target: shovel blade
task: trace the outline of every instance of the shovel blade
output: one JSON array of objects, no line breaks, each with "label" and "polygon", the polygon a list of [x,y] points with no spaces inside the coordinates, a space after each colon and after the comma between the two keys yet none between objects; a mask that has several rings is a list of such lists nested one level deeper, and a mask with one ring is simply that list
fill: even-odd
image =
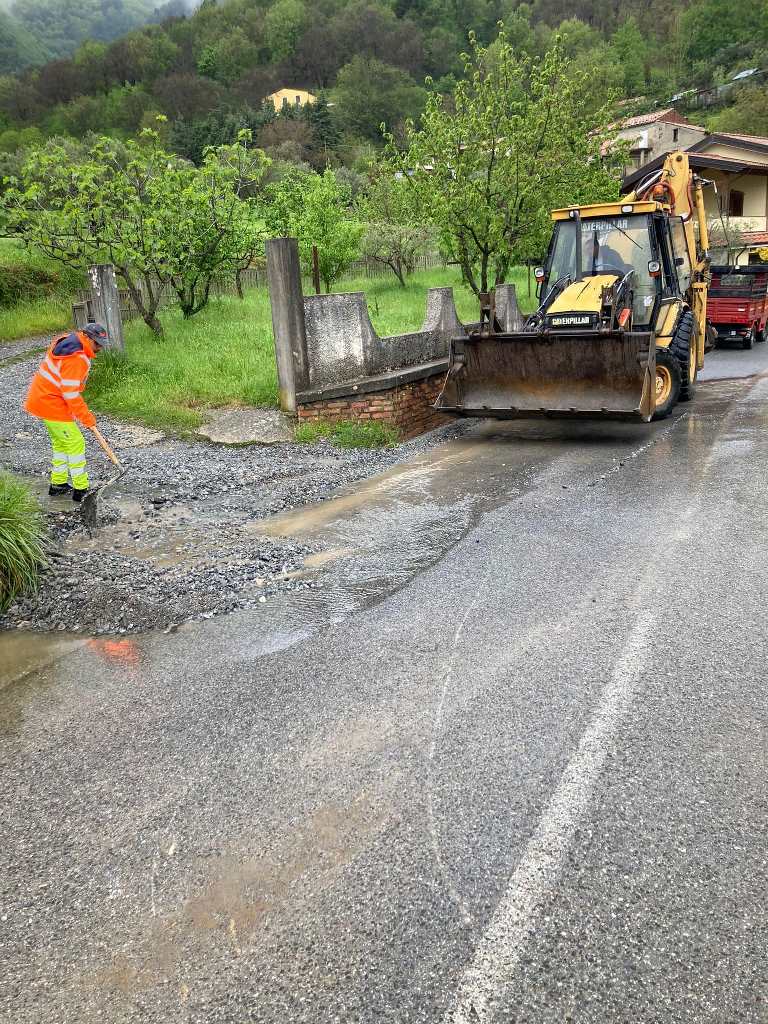
[{"label": "shovel blade", "polygon": [[452,343],[449,377],[436,407],[459,415],[504,418],[553,417],[557,418],[586,417],[650,421],[655,408],[655,360],[654,337],[651,332],[610,332],[537,333],[522,332],[455,339]]}]

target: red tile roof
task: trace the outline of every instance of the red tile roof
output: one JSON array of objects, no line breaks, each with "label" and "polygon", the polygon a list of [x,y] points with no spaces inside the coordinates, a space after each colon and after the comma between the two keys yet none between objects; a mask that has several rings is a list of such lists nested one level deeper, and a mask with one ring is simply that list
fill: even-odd
[{"label": "red tile roof", "polygon": [[620,123],[622,128],[632,128],[660,122],[667,122],[689,126],[694,128],[699,127],[691,124],[683,116],[678,113],[674,107],[670,107],[665,109],[632,117]]},{"label": "red tile roof", "polygon": [[768,231],[745,231],[740,233],[741,239],[748,244],[763,244],[768,245]]}]

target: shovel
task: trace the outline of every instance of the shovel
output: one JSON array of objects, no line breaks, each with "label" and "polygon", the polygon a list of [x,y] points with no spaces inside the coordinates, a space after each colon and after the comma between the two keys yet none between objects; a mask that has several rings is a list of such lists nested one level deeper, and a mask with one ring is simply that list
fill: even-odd
[{"label": "shovel", "polygon": [[98,497],[120,480],[127,471],[122,465],[107,441],[95,425],[91,429],[96,438],[110,460],[117,468],[118,472],[102,485],[88,492],[83,499],[81,505],[81,516],[84,523],[89,532],[97,526],[97,503]]}]

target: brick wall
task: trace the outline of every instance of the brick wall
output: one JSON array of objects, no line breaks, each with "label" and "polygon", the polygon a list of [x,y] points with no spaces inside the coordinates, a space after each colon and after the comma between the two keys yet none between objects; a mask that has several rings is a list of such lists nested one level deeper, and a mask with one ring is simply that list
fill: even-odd
[{"label": "brick wall", "polygon": [[443,374],[384,390],[298,405],[297,412],[300,421],[320,420],[333,423],[342,420],[378,420],[393,425],[404,440],[433,429],[450,421],[450,417],[431,408],[442,387],[445,378]]}]

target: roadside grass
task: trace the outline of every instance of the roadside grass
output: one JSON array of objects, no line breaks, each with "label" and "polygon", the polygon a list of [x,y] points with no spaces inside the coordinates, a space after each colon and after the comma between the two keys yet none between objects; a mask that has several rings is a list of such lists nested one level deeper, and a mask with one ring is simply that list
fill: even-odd
[{"label": "roadside grass", "polygon": [[83,273],[53,261],[11,239],[0,239],[0,343],[66,329],[70,326],[72,296],[76,290],[84,285],[85,277]]},{"label": "roadside grass", "polygon": [[50,334],[71,329],[71,297],[63,295],[57,296],[53,295],[44,298],[29,300],[10,308],[0,308],[0,344],[24,338]]},{"label": "roadside grass", "polygon": [[[265,287],[247,291],[244,301],[230,296],[214,300],[204,312],[185,322],[178,311],[170,307],[160,314],[166,335],[160,340],[138,319],[126,325],[126,355],[102,353],[93,364],[85,397],[94,410],[162,429],[182,432],[196,429],[204,420],[206,409],[244,405],[274,407],[279,402],[269,299]],[[430,287],[453,286],[458,314],[466,323],[478,319],[477,299],[462,283],[456,267],[414,273],[404,290],[394,278],[356,279],[340,282],[336,291],[365,291],[373,325],[381,336],[420,329],[426,312],[426,294]],[[520,268],[511,275],[525,300],[525,268]],[[333,442],[355,447],[343,431]]]},{"label": "roadside grass", "polygon": [[9,474],[2,472],[0,476],[0,613],[6,609],[15,598],[36,589],[39,569],[46,562],[43,542],[43,523],[41,509],[35,497],[27,486]]},{"label": "roadside grass", "polygon": [[338,448],[379,448],[392,446],[398,443],[399,437],[397,430],[389,424],[378,421],[346,420],[333,423],[323,422],[307,422],[298,425],[295,430],[295,440],[300,443],[314,443],[320,438],[327,438]]},{"label": "roadside grass", "polygon": [[137,420],[157,428],[182,431],[194,429],[203,422],[206,407],[239,406],[277,406],[277,379],[268,295],[263,288],[249,292],[244,301],[227,297],[213,301],[204,312],[186,322],[177,310],[169,309],[162,314],[165,336],[159,340],[140,320],[132,321],[126,328],[126,352],[125,356],[104,352],[94,359],[85,397],[94,410],[130,420]]}]

